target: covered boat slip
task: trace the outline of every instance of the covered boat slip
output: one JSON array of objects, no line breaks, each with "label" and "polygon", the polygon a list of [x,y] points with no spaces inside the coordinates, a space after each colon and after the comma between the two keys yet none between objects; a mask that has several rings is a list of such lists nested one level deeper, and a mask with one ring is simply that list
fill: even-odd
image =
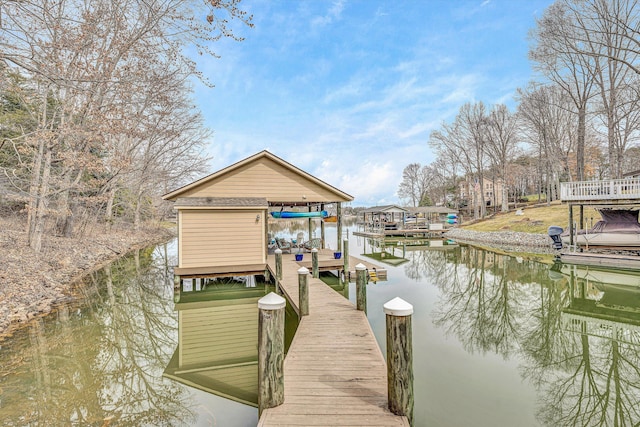
[{"label": "covered boat slip", "polygon": [[[309,241],[314,221],[321,221],[325,205],[335,206],[338,213],[336,227],[338,248],[340,252],[342,227],[340,219],[341,203],[352,201],[353,197],[290,164],[267,151],[263,151],[165,195],[164,199],[175,202],[174,207],[178,212],[178,264],[175,269],[175,275],[185,277],[214,277],[227,275],[256,274],[260,271],[264,273],[270,240],[269,220],[270,212],[294,211],[309,221]],[[321,223],[322,233],[324,239],[324,227]]]},{"label": "covered boat slip", "polygon": [[[640,227],[638,213],[640,209],[640,176],[633,172],[628,178],[620,179],[561,183],[561,200],[569,206],[568,228],[562,235],[562,243],[568,245],[569,251],[560,252],[560,260],[565,263],[633,269],[640,268]],[[585,230],[584,206],[590,206],[599,211],[602,217],[590,230]],[[573,216],[576,205],[579,209],[577,226]],[[608,249],[614,249],[616,253],[602,253]],[[588,250],[595,248],[600,249],[596,252]],[[551,229],[556,227],[550,227],[549,235],[553,234]],[[561,236],[551,237],[555,240]]]},{"label": "covered boat slip", "polygon": [[426,207],[404,208],[394,205],[384,205],[366,209],[359,214],[361,217],[358,222],[358,230],[353,233],[363,237],[379,238],[388,237],[420,237],[424,238],[441,236],[450,224],[457,223],[458,211],[449,208],[432,206]]}]

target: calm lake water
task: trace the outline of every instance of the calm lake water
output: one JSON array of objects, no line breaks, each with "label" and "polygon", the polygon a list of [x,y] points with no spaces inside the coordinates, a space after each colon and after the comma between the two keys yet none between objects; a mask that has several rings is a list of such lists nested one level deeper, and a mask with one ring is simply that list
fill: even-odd
[{"label": "calm lake water", "polygon": [[[385,321],[382,305],[397,295],[414,305],[413,326],[416,426],[581,426],[638,425],[640,416],[640,275],[539,263],[459,245],[435,246],[425,242],[411,246],[398,242],[375,242],[350,234],[350,253],[386,266],[389,280],[368,284],[368,316],[381,348],[385,349]],[[87,278],[79,303],[61,307],[56,314],[40,320],[0,344],[0,424],[5,425],[119,425],[256,426],[258,412],[252,404],[256,386],[239,380],[252,374],[252,326],[254,301],[271,289],[258,281],[215,283],[208,302],[180,298],[180,329],[175,304],[170,266],[176,264],[175,243],[136,253]],[[216,336],[214,349],[205,348],[200,355],[177,351],[179,342],[199,342],[198,331],[224,328],[207,328],[202,317],[213,319],[232,307],[236,314],[246,310],[248,320],[226,325],[235,338]],[[328,244],[335,248],[335,228],[327,227]],[[291,237],[296,230],[283,230],[279,233]],[[191,360],[190,370],[179,368]],[[353,301],[354,284],[349,291]]]}]

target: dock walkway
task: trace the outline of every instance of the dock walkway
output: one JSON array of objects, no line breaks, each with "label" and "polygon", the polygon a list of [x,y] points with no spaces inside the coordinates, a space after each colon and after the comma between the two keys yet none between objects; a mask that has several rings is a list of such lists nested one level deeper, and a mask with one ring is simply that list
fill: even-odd
[{"label": "dock walkway", "polygon": [[[364,312],[357,310],[353,304],[320,280],[309,277],[309,315],[302,318],[284,363],[285,398],[282,405],[264,410],[257,426],[409,426],[407,418],[392,414],[388,409],[386,363]],[[281,288],[298,313],[298,270],[303,264],[296,262],[293,255],[283,253],[282,262],[283,277],[279,284]],[[268,259],[268,267],[275,276],[275,258],[272,254]],[[331,255],[331,251],[319,251],[320,263]],[[350,267],[364,261],[350,256]]]}]

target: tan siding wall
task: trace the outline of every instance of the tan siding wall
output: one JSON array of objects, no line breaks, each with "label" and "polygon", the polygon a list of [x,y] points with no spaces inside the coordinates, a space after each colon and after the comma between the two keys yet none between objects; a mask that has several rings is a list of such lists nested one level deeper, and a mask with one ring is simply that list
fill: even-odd
[{"label": "tan siding wall", "polygon": [[[181,210],[180,215],[180,230],[179,267],[196,267],[257,264],[266,262],[265,251],[264,223],[265,217],[264,210],[234,210],[230,211],[210,210]],[[257,214],[261,218],[256,221]]]},{"label": "tan siding wall", "polygon": [[227,306],[210,307],[180,311],[180,317],[179,346],[180,350],[179,367],[183,369],[193,366],[214,365],[222,362],[231,363],[235,360],[251,358],[257,358],[258,327],[257,322],[258,317],[257,298],[247,300],[247,304]]},{"label": "tan siding wall", "polygon": [[[293,171],[265,158],[247,165],[205,185],[194,189],[181,196],[188,197],[265,197],[271,202],[337,201],[335,194],[323,187],[313,182],[307,180]],[[305,195],[306,199],[301,198]]]}]

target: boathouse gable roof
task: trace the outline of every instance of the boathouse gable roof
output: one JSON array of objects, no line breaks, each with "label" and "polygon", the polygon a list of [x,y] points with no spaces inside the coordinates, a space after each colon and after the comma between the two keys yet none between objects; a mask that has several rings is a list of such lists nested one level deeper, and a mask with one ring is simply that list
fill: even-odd
[{"label": "boathouse gable roof", "polygon": [[297,203],[302,204],[316,202],[343,202],[352,201],[353,197],[347,194],[265,150],[167,194],[162,199],[175,201],[179,198],[235,198],[239,199],[260,197],[264,198],[270,203]]}]

